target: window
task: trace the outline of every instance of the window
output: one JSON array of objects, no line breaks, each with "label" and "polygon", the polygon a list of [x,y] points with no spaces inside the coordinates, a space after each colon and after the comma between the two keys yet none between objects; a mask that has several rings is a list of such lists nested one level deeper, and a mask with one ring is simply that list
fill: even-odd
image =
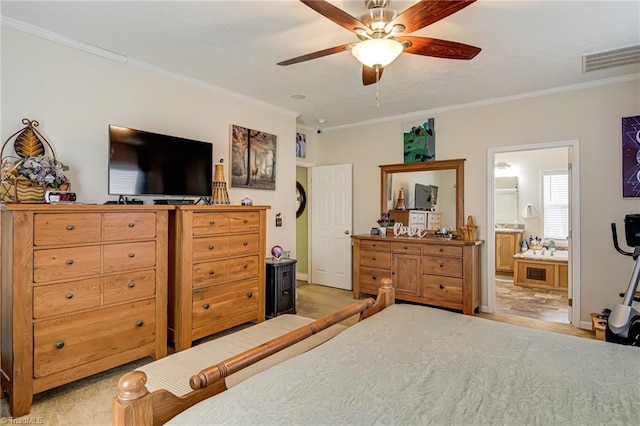
[{"label": "window", "polygon": [[557,239],[566,240],[569,234],[569,204],[568,171],[545,171],[543,174],[543,228],[544,238],[549,239]]}]

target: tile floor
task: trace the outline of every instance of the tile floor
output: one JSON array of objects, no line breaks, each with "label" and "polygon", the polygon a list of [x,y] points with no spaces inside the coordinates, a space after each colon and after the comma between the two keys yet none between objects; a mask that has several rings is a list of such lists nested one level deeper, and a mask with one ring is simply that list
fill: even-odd
[{"label": "tile floor", "polygon": [[513,285],[513,277],[510,276],[496,275],[496,313],[502,313],[521,316],[560,323],[569,323],[568,318],[568,300],[566,291],[547,289],[537,289]]}]

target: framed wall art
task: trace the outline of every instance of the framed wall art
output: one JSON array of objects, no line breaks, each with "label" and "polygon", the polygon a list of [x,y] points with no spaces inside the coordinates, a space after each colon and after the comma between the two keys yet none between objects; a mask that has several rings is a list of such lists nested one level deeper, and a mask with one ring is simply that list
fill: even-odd
[{"label": "framed wall art", "polygon": [[413,123],[408,123],[404,125],[403,142],[403,151],[404,163],[422,162],[433,161],[436,159],[435,150],[435,136],[434,119],[430,118],[421,122]]},{"label": "framed wall art", "polygon": [[306,158],[306,135],[301,133],[296,133],[296,157],[299,158]]},{"label": "framed wall art", "polygon": [[640,116],[622,117],[622,130],[621,134],[622,142],[622,188],[623,198],[640,198]]},{"label": "framed wall art", "polygon": [[275,190],[276,176],[276,156],[277,136],[267,133],[235,125],[231,125],[231,187],[269,190]]}]

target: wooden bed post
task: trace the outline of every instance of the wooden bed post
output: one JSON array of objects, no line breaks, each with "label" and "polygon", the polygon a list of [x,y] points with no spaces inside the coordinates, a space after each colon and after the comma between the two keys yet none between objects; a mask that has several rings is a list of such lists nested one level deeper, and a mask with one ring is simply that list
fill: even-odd
[{"label": "wooden bed post", "polygon": [[128,425],[153,426],[153,408],[151,395],[146,388],[146,376],[143,372],[133,371],[122,376],[118,383],[118,395],[113,399],[112,408],[112,425]]}]

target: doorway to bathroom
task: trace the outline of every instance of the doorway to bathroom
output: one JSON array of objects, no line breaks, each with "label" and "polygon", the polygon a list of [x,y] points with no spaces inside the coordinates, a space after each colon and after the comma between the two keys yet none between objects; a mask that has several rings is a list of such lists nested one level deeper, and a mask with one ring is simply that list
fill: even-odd
[{"label": "doorway to bathroom", "polygon": [[488,233],[488,264],[494,266],[488,275],[488,304],[489,312],[512,315],[546,321],[571,324],[573,318],[579,319],[579,288],[576,247],[579,212],[579,203],[577,197],[578,141],[569,141],[491,149],[488,156],[488,229],[494,231]]}]

